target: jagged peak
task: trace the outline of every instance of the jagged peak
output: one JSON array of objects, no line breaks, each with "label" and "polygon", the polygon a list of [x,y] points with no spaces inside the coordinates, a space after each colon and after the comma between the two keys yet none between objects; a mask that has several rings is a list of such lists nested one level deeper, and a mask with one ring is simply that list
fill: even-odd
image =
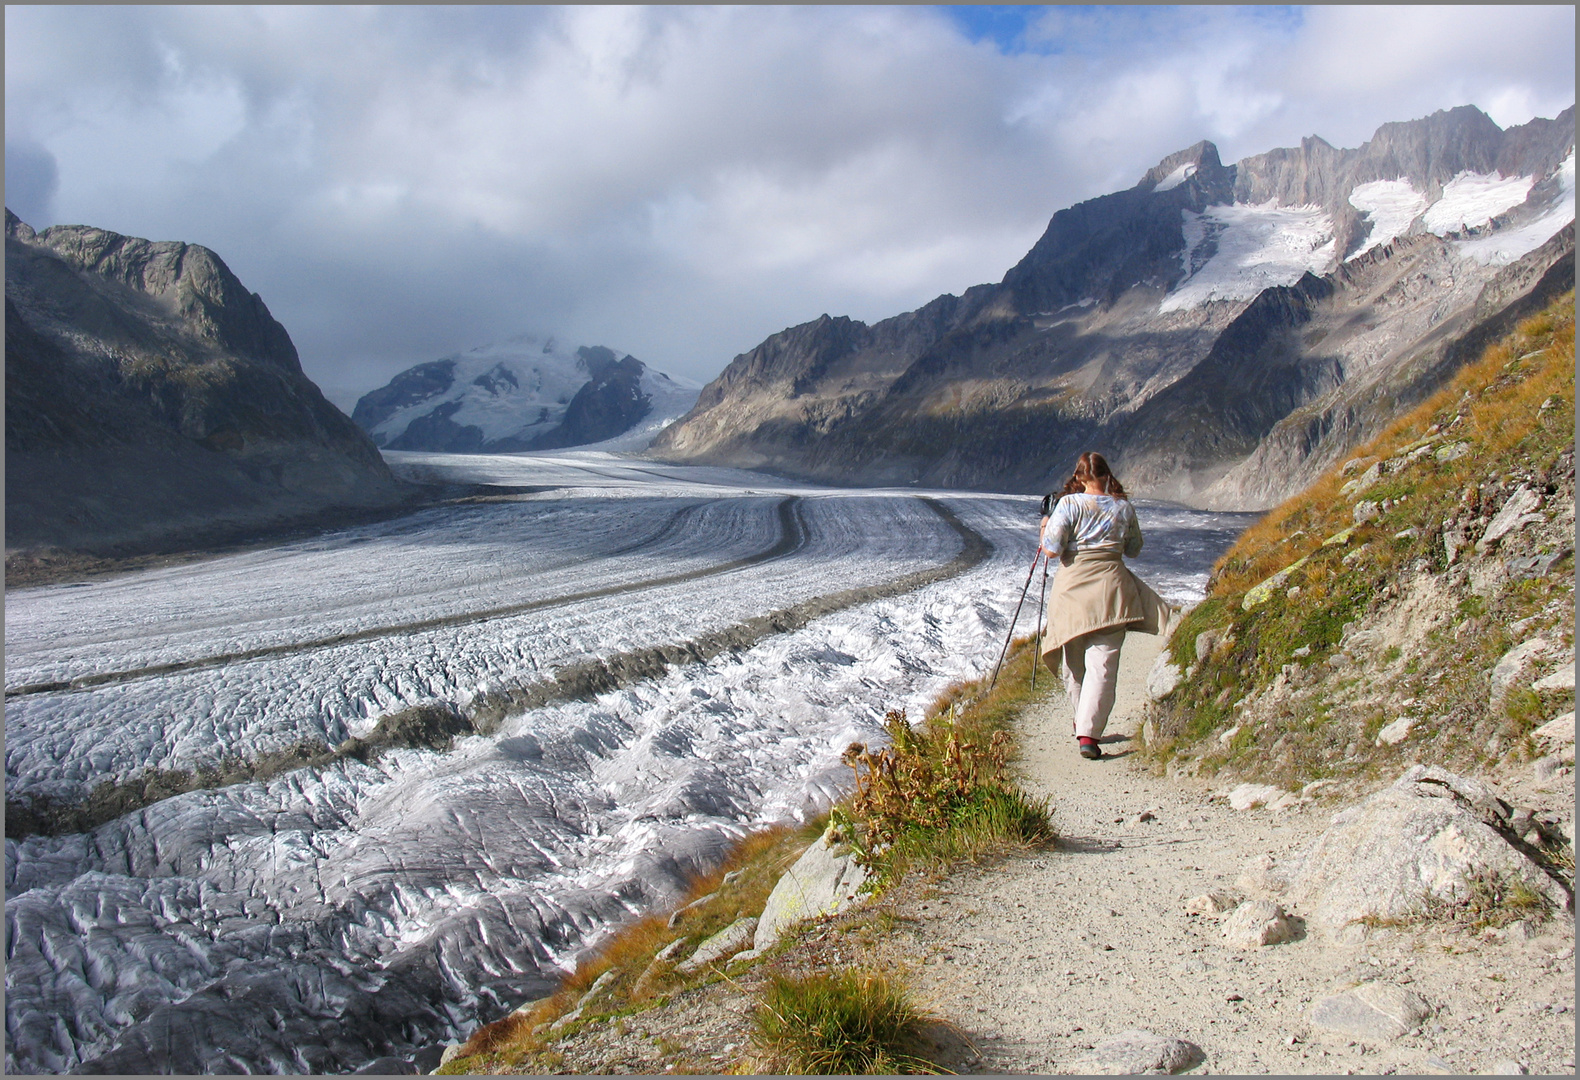
[{"label": "jagged peak", "polygon": [[1504,131],[1495,121],[1475,105],[1466,104],[1433,112],[1427,116],[1409,120],[1388,122],[1379,126],[1369,142],[1360,148],[1363,152],[1374,143],[1418,132],[1424,137],[1442,140],[1451,134],[1460,138],[1479,136],[1484,138],[1500,136]]},{"label": "jagged peak", "polygon": [[1192,146],[1169,155],[1144,175],[1136,187],[1152,189],[1173,177],[1175,173],[1183,169],[1181,180],[1196,171],[1214,171],[1222,168],[1217,147],[1211,141],[1202,140]]}]

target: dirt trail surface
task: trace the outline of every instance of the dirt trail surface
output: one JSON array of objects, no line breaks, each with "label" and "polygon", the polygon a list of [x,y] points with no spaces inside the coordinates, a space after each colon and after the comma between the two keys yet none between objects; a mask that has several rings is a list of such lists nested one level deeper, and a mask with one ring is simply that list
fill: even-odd
[{"label": "dirt trail surface", "polygon": [[[1098,1072],[1090,1055],[1094,1044],[1132,1028],[1187,1041],[1204,1053],[1193,1073],[1479,1073],[1516,1061],[1531,1073],[1574,1073],[1574,924],[1561,915],[1520,940],[1494,940],[1436,927],[1376,932],[1361,944],[1331,947],[1307,937],[1297,917],[1295,941],[1243,951],[1226,947],[1216,916],[1186,914],[1187,900],[1215,889],[1232,893],[1244,864],[1264,854],[1283,855],[1306,845],[1350,798],[1274,813],[1262,808],[1238,811],[1208,791],[1154,776],[1132,753],[1131,736],[1140,725],[1146,674],[1159,648],[1158,638],[1130,635],[1122,656],[1119,695],[1099,762],[1079,758],[1062,693],[1022,716],[1021,739],[1028,788],[1051,797],[1061,838],[1056,850],[955,873],[913,901],[887,946],[905,955],[922,998],[975,1045],[945,1050],[944,1063],[962,1072]],[[1313,1028],[1309,1018],[1314,1001],[1375,978],[1405,985],[1435,1009],[1417,1035],[1369,1043]]]}]

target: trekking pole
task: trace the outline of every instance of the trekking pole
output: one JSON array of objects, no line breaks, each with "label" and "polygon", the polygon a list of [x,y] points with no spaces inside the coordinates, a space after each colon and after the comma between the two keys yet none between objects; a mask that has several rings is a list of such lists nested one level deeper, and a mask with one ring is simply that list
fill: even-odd
[{"label": "trekking pole", "polygon": [[[1044,633],[1044,622],[1048,573],[1048,562],[1046,557],[1043,561],[1043,574],[1039,597],[1039,604],[1038,625],[1036,641],[1039,645]],[[1034,656],[1031,680],[1031,689],[1035,691],[1040,658]]]},{"label": "trekking pole", "polygon": [[994,688],[1001,667],[1006,657],[1016,623],[1030,585],[1035,574],[1037,563],[1042,554],[1040,539],[1038,547],[1034,555],[1031,566],[1011,623],[1008,635],[990,682],[989,693]]}]

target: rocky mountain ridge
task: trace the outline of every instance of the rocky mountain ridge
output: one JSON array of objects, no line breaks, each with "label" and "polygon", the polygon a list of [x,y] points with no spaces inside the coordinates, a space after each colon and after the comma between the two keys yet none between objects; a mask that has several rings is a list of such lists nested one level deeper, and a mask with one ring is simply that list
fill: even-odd
[{"label": "rocky mountain ridge", "polygon": [[9,551],[54,549],[128,552],[171,543],[176,537],[249,529],[336,509],[388,506],[406,497],[369,439],[304,376],[291,338],[257,294],[249,292],[215,253],[195,244],[147,241],[85,226],[57,226],[37,232],[6,210],[6,543]]},{"label": "rocky mountain ridge", "polygon": [[412,367],[360,399],[351,416],[383,448],[392,450],[499,453],[553,449],[603,442],[628,435],[633,442],[673,421],[695,402],[698,388],[603,346],[564,347],[554,340],[527,335]]},{"label": "rocky mountain ridge", "polygon": [[727,463],[827,481],[1039,491],[1057,483],[1081,450],[1100,446],[1139,493],[1208,507],[1258,509],[1274,504],[1439,385],[1468,354],[1454,342],[1508,328],[1510,305],[1538,305],[1573,280],[1574,110],[1504,131],[1473,107],[1383,127],[1360,149],[1337,149],[1317,137],[1225,167],[1207,141],[1168,156],[1132,187],[1057,212],[1039,243],[996,285],[981,285],[872,326],[830,315],[784,331],[737,358],[703,391],[693,411],[654,440],[653,453],[668,460]]}]

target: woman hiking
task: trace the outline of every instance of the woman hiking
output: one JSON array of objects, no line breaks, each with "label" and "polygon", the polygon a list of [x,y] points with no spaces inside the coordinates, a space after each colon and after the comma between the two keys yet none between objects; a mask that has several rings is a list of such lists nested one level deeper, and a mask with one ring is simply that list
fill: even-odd
[{"label": "woman hiking", "polygon": [[1128,496],[1100,453],[1084,452],[1051,513],[1042,519],[1041,546],[1044,553],[1060,561],[1049,603],[1049,621],[1040,649],[1049,669],[1058,674],[1062,657],[1066,690],[1074,709],[1074,726],[1081,756],[1090,760],[1103,757],[1099,741],[1114,704],[1120,652],[1127,628],[1161,634],[1169,618],[1169,606],[1124,566],[1122,559],[1139,555],[1143,542],[1140,526]]}]

